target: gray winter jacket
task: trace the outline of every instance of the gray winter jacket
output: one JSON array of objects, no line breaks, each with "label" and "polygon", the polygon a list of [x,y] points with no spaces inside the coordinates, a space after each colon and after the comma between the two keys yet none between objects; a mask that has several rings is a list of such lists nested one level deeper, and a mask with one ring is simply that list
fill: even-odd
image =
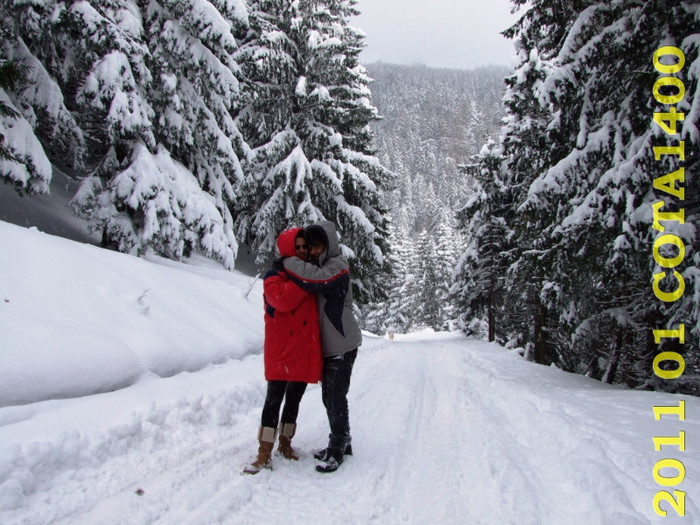
[{"label": "gray winter jacket", "polygon": [[321,254],[318,261],[319,265],[305,262],[296,257],[289,257],[284,260],[284,267],[290,279],[306,290],[317,294],[322,347],[324,357],[338,356],[354,349],[361,345],[362,339],[360,328],[353,312],[353,301],[348,261],[340,253],[335,225],[329,221],[323,221],[310,228],[321,228],[326,238],[326,251]]}]

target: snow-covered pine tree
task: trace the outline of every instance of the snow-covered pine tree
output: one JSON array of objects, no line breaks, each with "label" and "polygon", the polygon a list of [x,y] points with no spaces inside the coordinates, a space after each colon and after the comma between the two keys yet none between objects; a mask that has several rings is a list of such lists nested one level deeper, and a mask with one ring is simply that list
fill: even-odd
[{"label": "snow-covered pine tree", "polygon": [[443,207],[440,211],[434,232],[435,256],[433,262],[437,282],[433,299],[437,309],[437,315],[432,327],[436,330],[453,329],[452,321],[455,316],[455,308],[450,291],[453,281],[452,277],[458,260],[458,253],[462,246],[462,237],[456,232],[455,219],[451,209]]},{"label": "snow-covered pine tree", "polygon": [[[462,328],[470,332],[481,333],[484,324],[490,340],[495,338],[534,350],[536,360],[544,362],[544,332],[541,328],[543,313],[539,298],[541,266],[537,263],[538,251],[529,249],[532,245],[533,225],[529,216],[517,211],[527,194],[530,185],[550,160],[549,125],[551,121],[551,103],[540,91],[552,68],[550,61],[542,58],[537,49],[528,44],[528,34],[517,34],[516,46],[520,63],[505,80],[507,88],[503,97],[506,113],[498,142],[486,145],[473,160],[472,176],[477,182],[476,192],[460,211],[459,215],[467,246],[457,266],[452,293],[460,310],[458,320]],[[534,259],[536,271],[529,275],[522,270],[521,261],[525,257]],[[524,27],[532,29],[527,15],[521,22]]]},{"label": "snow-covered pine tree", "polygon": [[[229,209],[235,198],[235,188],[243,177],[237,157],[245,149],[233,122],[238,94],[237,66],[233,58],[237,45],[234,32],[245,23],[245,8],[241,2],[224,2],[216,6],[205,0],[148,2],[143,12],[142,27],[134,27],[150,52],[135,69],[143,69],[142,94],[151,113],[144,125],[158,137],[158,143],[129,144],[130,154],[119,162],[118,172],[105,183],[103,176],[97,185],[87,182],[79,202],[92,202],[92,188],[97,187],[97,216],[104,224],[105,241],[117,244],[121,250],[139,252],[150,246],[165,256],[178,257],[198,250],[218,259],[227,267],[233,267],[238,245],[233,233],[233,221]],[[97,70],[93,82],[102,83],[109,94],[116,79],[109,77],[101,79]],[[89,90],[84,96],[95,105],[95,97]],[[127,133],[124,138],[127,143],[134,139]],[[128,83],[124,89],[131,93],[132,86]],[[131,165],[146,169],[130,169]],[[126,111],[127,121],[132,119]],[[181,162],[185,169],[178,169]]]},{"label": "snow-covered pine tree", "polygon": [[412,185],[407,177],[399,177],[397,184],[397,188],[393,191],[385,193],[392,209],[392,222],[396,227],[396,229],[406,235],[413,230],[413,224],[415,224],[416,215],[416,211],[413,205],[414,200],[413,195],[414,190]]},{"label": "snow-covered pine tree", "polygon": [[[64,104],[75,118],[75,132],[85,137],[85,147],[81,152],[81,158],[72,161],[65,146],[56,146],[52,159],[99,174],[106,180],[117,171],[119,163],[130,154],[129,140],[141,140],[153,146],[155,142],[150,126],[151,111],[144,99],[140,87],[150,81],[150,76],[143,62],[146,51],[140,40],[136,14],[126,8],[109,1],[96,7],[87,1],[67,5],[62,2],[49,1],[45,3],[14,3],[13,11],[17,40],[14,46],[16,54],[24,51],[22,59],[34,61],[40,72],[46,72],[47,80],[41,79],[40,86],[56,87],[51,101],[61,109],[47,116],[52,117],[59,114]],[[43,99],[27,101],[34,107],[40,108]],[[42,137],[44,143],[54,144],[49,136]],[[51,129],[50,122],[43,122],[44,129]],[[109,19],[118,15],[121,21]]]},{"label": "snow-covered pine tree", "polygon": [[423,282],[420,274],[425,254],[420,251],[420,234],[413,233],[404,237],[403,249],[399,249],[404,263],[403,272],[400,276],[401,282],[397,296],[392,308],[400,313],[404,333],[417,330],[425,327],[422,315],[422,306],[420,300]]},{"label": "snow-covered pine tree", "polygon": [[392,176],[371,153],[369,123],[378,117],[370,102],[369,79],[358,60],[365,36],[348,24],[349,18],[357,13],[354,0],[300,0],[292,3],[272,0],[253,2],[252,11],[262,32],[247,39],[241,50],[244,71],[251,71],[254,80],[249,85],[249,109],[242,116],[246,137],[254,148],[245,193],[251,197],[237,216],[238,229],[255,250],[258,263],[273,255],[274,239],[281,229],[292,224],[302,225],[323,218],[336,222],[343,252],[349,257],[357,301],[361,303],[383,296],[382,281],[386,272],[384,254],[388,253],[385,211],[380,199],[381,189],[391,184]]},{"label": "snow-covered pine tree", "polygon": [[401,323],[396,325],[397,331],[403,332],[428,327],[438,331],[448,328],[448,321],[453,315],[449,293],[450,280],[456,260],[457,245],[453,233],[453,227],[449,224],[451,217],[449,210],[443,210],[435,228],[435,233],[425,229],[419,233],[408,236],[402,233],[398,236],[402,243],[395,248],[401,255],[401,260],[398,266],[397,279],[393,287],[386,307],[387,311],[400,313]]},{"label": "snow-covered pine tree", "polygon": [[474,195],[457,214],[467,245],[459,259],[453,273],[453,284],[450,291],[457,313],[457,322],[465,332],[485,337],[491,342],[497,338],[506,340],[509,334],[505,328],[509,325],[504,322],[505,300],[506,293],[505,280],[509,257],[514,247],[512,243],[513,232],[509,228],[508,223],[513,214],[510,189],[504,184],[502,151],[499,145],[491,141],[483,148],[481,153],[473,158],[471,164],[463,167],[476,183]]},{"label": "snow-covered pine tree", "polygon": [[14,61],[6,60],[0,64],[0,179],[13,185],[20,194],[29,193],[47,193],[51,175],[51,165],[39,141],[36,137],[32,126],[22,115],[12,100],[13,96],[26,81],[26,70],[24,66]]},{"label": "snow-covered pine tree", "polygon": [[[506,80],[506,91],[504,98],[506,113],[500,139],[499,155],[504,159],[499,171],[504,179],[493,186],[494,191],[503,193],[497,198],[500,211],[497,216],[502,218],[510,241],[507,253],[499,256],[508,264],[503,284],[508,293],[504,300],[500,320],[505,338],[513,344],[526,346],[528,357],[539,363],[548,363],[548,312],[540,294],[547,272],[547,259],[542,257],[541,248],[536,245],[537,227],[532,216],[518,209],[526,197],[531,184],[558,153],[552,150],[552,135],[558,132],[557,126],[550,127],[553,118],[553,106],[542,89],[553,68],[550,58],[540,55],[538,48],[531,47],[529,33],[524,33],[515,41],[520,63]],[[524,26],[537,34],[535,20]]]},{"label": "snow-covered pine tree", "polygon": [[[0,23],[0,59],[1,65],[0,98],[0,130],[2,155],[0,177],[13,184],[21,194],[47,193],[52,176],[51,158],[64,169],[79,168],[84,148],[82,135],[65,103],[60,89],[42,63],[48,56],[43,52],[61,44],[51,41],[51,36],[46,27],[52,22],[47,14],[53,12],[53,2],[47,2],[42,5],[28,6],[19,4],[8,6]],[[37,55],[32,54],[25,44],[25,40],[39,42]],[[51,62],[58,62],[57,58],[51,58]]]},{"label": "snow-covered pine tree", "polygon": [[25,102],[37,114],[37,132],[52,161],[85,179],[73,202],[78,213],[92,220],[103,235],[103,242],[124,252],[141,253],[150,248],[162,255],[177,258],[197,250],[233,268],[237,247],[230,209],[241,174],[237,156],[244,149],[233,122],[238,89],[237,68],[232,56],[237,46],[234,33],[246,25],[245,4],[241,1],[172,0],[143,2],[110,0],[67,3],[48,0],[44,2],[17,2],[12,5],[12,19],[17,37],[12,52],[37,71],[37,87]]},{"label": "snow-covered pine tree", "polygon": [[[653,190],[654,173],[671,168],[676,159],[655,160],[653,146],[678,145],[678,140],[685,140],[685,169],[697,169],[698,107],[698,39],[693,26],[698,6],[682,4],[622,2],[554,2],[536,0],[511,35],[517,37],[523,51],[547,61],[549,72],[530,88],[531,99],[550,109],[543,128],[539,119],[539,131],[533,135],[547,142],[539,153],[521,159],[534,165],[535,178],[517,211],[528,221],[528,228],[517,235],[519,254],[511,273],[534,286],[532,296],[538,303],[535,318],[543,352],[538,359],[609,381],[637,385],[654,383],[649,372],[655,349],[650,329],[682,322],[698,333],[697,217],[698,192],[689,186],[683,204]],[[653,297],[650,276],[658,270],[650,254],[656,233],[652,227],[652,205],[661,199],[665,211],[673,211],[685,204],[685,224],[665,224],[693,255],[680,269],[689,291],[680,300],[665,305]],[[676,107],[687,115],[674,134],[667,135],[651,120],[654,111],[664,111],[664,105],[655,103],[651,87],[658,76],[652,61],[655,51],[665,44],[683,49],[687,66],[679,76],[685,84],[686,96]],[[697,379],[698,346],[690,341],[687,362],[686,387],[679,381],[674,388],[697,391],[689,384]],[[516,129],[505,134],[517,148],[504,147],[508,167],[518,160],[519,143],[525,143],[530,131]],[[522,289],[515,288],[516,299],[523,297]]]},{"label": "snow-covered pine tree", "polygon": [[[592,104],[608,104],[610,99],[602,92],[594,93],[586,83],[582,63],[571,70],[564,55],[581,38],[601,38],[595,32],[601,20],[587,20],[592,23],[586,27],[587,17],[594,7],[570,4],[560,7],[558,18],[541,17],[538,21],[540,34],[550,33],[559,35],[558,39],[538,37],[537,51],[550,60],[553,67],[534,93],[550,104],[552,113],[547,126],[548,151],[545,164],[540,166],[538,177],[529,187],[528,194],[518,210],[529,219],[530,231],[520,236],[519,241],[524,250],[519,259],[515,276],[533,275],[537,278],[531,287],[536,307],[534,316],[535,358],[538,362],[553,362],[565,369],[600,377],[596,372],[601,354],[589,356],[588,347],[605,348],[601,341],[615,339],[605,329],[616,329],[615,324],[599,322],[579,325],[586,311],[595,311],[609,291],[602,279],[605,268],[604,247],[595,241],[602,240],[600,233],[587,224],[576,234],[562,228],[562,224],[589,191],[608,161],[614,162],[613,153],[607,160],[599,138],[588,134],[599,125],[590,126],[590,114],[584,114]],[[608,57],[597,53],[586,58],[586,68],[604,68]],[[588,167],[582,161],[590,144],[598,156]],[[573,330],[588,337],[592,345],[586,345],[583,338],[571,345]],[[536,41],[526,36],[523,41]],[[618,17],[611,13],[609,21]]]},{"label": "snow-covered pine tree", "polygon": [[415,283],[417,288],[414,296],[416,300],[412,317],[415,327],[427,327],[435,329],[441,327],[443,320],[439,318],[439,307],[436,300],[439,283],[436,266],[436,249],[434,237],[424,228],[416,237],[415,269],[416,279]]},{"label": "snow-covered pine tree", "polygon": [[244,164],[245,177],[242,186],[243,197],[236,206],[237,233],[249,243],[259,264],[265,263],[276,253],[276,240],[279,233],[290,226],[303,227],[325,217],[312,202],[309,187],[313,180],[311,161],[305,154],[303,142],[294,125],[303,114],[295,88],[299,78],[300,49],[289,35],[292,20],[296,12],[291,3],[283,0],[257,0],[250,3],[250,30],[242,42],[236,57],[243,71],[243,104],[238,117],[238,124],[252,150]]},{"label": "snow-covered pine tree", "polygon": [[412,194],[414,198],[413,207],[415,211],[415,220],[412,226],[412,231],[419,232],[426,230],[433,234],[442,215],[442,210],[446,205],[449,206],[448,202],[438,198],[433,182],[427,179],[422,173],[416,174],[412,184],[413,188]]},{"label": "snow-covered pine tree", "polygon": [[409,323],[408,313],[404,311],[403,301],[411,249],[403,229],[396,227],[393,223],[389,223],[389,235],[388,240],[392,248],[387,258],[387,263],[390,270],[389,280],[385,283],[386,289],[386,297],[363,306],[362,312],[363,328],[375,334],[386,334],[405,333],[406,327]]}]

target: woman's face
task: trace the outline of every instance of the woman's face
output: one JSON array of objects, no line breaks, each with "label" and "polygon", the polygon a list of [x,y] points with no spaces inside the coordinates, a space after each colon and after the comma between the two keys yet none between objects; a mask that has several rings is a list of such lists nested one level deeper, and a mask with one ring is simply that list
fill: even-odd
[{"label": "woman's face", "polygon": [[296,256],[305,261],[308,257],[308,247],[306,242],[303,237],[297,237],[295,240],[295,248]]}]

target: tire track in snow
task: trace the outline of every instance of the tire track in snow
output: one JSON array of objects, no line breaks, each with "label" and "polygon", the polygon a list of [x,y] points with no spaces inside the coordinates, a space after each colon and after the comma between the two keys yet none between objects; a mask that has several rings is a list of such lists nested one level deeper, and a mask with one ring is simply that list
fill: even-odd
[{"label": "tire track in snow", "polygon": [[[627,464],[623,471],[615,460],[629,452],[627,443],[611,442],[610,437],[600,433],[601,428],[590,428],[587,418],[593,415],[595,421],[611,408],[609,404],[590,410],[591,400],[581,397],[581,405],[589,408],[588,413],[571,404],[571,396],[581,396],[575,383],[578,378],[585,388],[591,389],[592,381],[570,375],[563,382],[551,381],[551,370],[518,360],[515,367],[508,366],[510,355],[503,353],[495,360],[493,354],[484,359],[475,342],[475,348],[463,355],[466,366],[475,372],[471,395],[480,408],[479,417],[490,442],[484,444],[479,462],[490,474],[488,478],[493,491],[500,491],[504,496],[500,511],[510,508],[510,514],[501,516],[498,523],[536,524],[543,523],[602,523],[649,524],[648,519],[634,509],[649,503],[632,500],[629,494],[645,494],[639,482],[646,479],[646,472],[639,471],[638,465]],[[609,509],[613,503],[626,510],[610,514]],[[638,471],[638,478],[628,473]],[[621,454],[612,453],[617,448]],[[623,485],[620,478],[627,479]]]},{"label": "tire track in snow", "polygon": [[[370,355],[366,366],[372,370],[370,374],[363,374],[361,384],[356,386],[362,392],[357,398],[358,418],[367,430],[359,435],[358,448],[365,448],[370,474],[374,476],[368,497],[383,502],[383,508],[378,510],[376,518],[379,523],[403,523],[452,522],[462,511],[458,496],[465,482],[465,472],[461,470],[462,456],[465,452],[459,445],[459,435],[467,400],[458,393],[460,384],[464,381],[455,365],[455,355],[435,347],[428,349],[421,343],[395,342],[388,345],[383,352]],[[457,497],[444,497],[452,493]]]}]

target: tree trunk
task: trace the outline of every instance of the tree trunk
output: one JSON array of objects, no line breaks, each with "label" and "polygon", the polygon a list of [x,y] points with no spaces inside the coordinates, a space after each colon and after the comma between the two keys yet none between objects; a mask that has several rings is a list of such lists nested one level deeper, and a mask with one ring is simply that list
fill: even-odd
[{"label": "tree trunk", "polygon": [[616,374],[620,358],[623,341],[623,333],[621,329],[618,329],[615,344],[610,356],[608,365],[601,381],[608,384],[612,384],[613,381]]},{"label": "tree trunk", "polygon": [[547,359],[546,336],[546,328],[547,314],[545,306],[538,302],[535,318],[534,333],[534,361],[539,364],[549,364]]},{"label": "tree trunk", "polygon": [[489,292],[488,317],[489,328],[488,337],[488,342],[493,342],[495,339],[495,327],[494,304],[494,291],[493,276],[490,283]]}]

